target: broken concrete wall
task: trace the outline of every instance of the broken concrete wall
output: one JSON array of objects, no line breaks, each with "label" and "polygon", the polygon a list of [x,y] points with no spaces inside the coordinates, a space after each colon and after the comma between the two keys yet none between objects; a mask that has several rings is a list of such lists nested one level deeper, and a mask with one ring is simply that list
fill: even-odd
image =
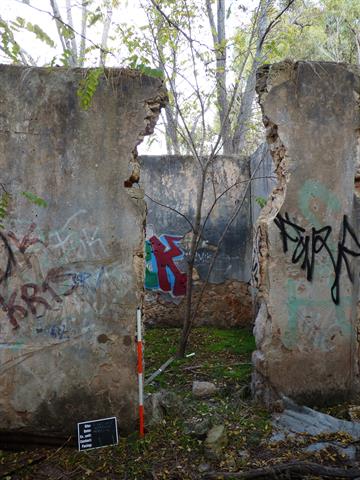
[{"label": "broken concrete wall", "polygon": [[[186,256],[190,241],[190,228],[188,222],[181,215],[163,206],[169,206],[193,220],[196,206],[197,184],[199,178],[198,163],[192,157],[176,156],[141,156],[139,160],[141,164],[141,185],[150,198],[146,198],[148,207],[147,222],[147,240],[148,246],[146,280],[147,291],[145,309],[146,320],[149,324],[178,326],[182,324],[184,314],[186,285],[181,284],[186,268]],[[248,158],[243,159],[235,157],[218,157],[213,168],[214,185],[210,178],[207,183],[203,211],[205,216],[211,207],[214,200],[214,189],[217,196],[237,182],[242,182],[227,192],[218,202],[209,218],[196,259],[195,294],[195,299],[208,271],[217,243],[231,216],[245,195],[242,207],[228,231],[225,237],[210,277],[210,282],[197,320],[198,324],[216,325],[228,327],[238,325],[250,324],[252,320],[252,304],[249,286],[251,275],[251,225],[250,188],[246,190],[250,175]],[[168,246],[171,250],[176,270],[167,271],[169,277],[162,284],[157,271],[157,265],[154,251],[161,251]],[[152,248],[153,236],[161,247]],[[164,265],[169,259],[164,257],[163,261]]]},{"label": "broken concrete wall", "polygon": [[[274,164],[268,144],[264,141],[249,158],[250,175],[253,175],[253,179],[251,183],[251,216],[252,226],[254,227],[263,207],[277,183],[277,178],[274,170],[275,168]],[[251,259],[247,260],[251,263]]]},{"label": "broken concrete wall", "polygon": [[253,386],[256,397],[268,403],[284,394],[301,402],[316,403],[337,401],[350,396],[358,387],[358,357],[356,309],[359,273],[357,257],[360,253],[358,226],[354,213],[354,176],[359,157],[359,71],[355,67],[331,63],[286,62],[261,68],[258,73],[257,87],[268,140],[276,168],[278,184],[259,219],[255,238],[254,281],[259,290],[259,310],[255,327],[257,350],[253,356],[255,370]]},{"label": "broken concrete wall", "polygon": [[[80,108],[77,92],[80,81],[87,75],[85,70],[30,68],[2,65],[0,70],[0,153],[2,194],[5,190],[11,194],[10,211],[0,235],[2,249],[0,293],[0,409],[1,429],[18,429],[35,432],[74,433],[77,422],[102,417],[117,416],[121,430],[131,430],[136,423],[137,399],[136,353],[134,344],[136,307],[142,302],[145,205],[137,188],[137,199],[130,198],[135,188],[124,189],[124,181],[129,177],[129,163],[134,163],[135,147],[146,133],[150,133],[166,94],[161,81],[143,76],[136,72],[114,69],[106,71],[106,78],[101,78],[90,108],[86,111]],[[46,200],[48,207],[42,207],[30,201],[21,192],[30,192]]]}]

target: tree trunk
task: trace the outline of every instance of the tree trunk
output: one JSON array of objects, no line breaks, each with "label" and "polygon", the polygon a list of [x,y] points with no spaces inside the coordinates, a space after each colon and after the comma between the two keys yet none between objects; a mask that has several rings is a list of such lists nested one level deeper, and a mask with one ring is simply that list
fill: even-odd
[{"label": "tree trunk", "polygon": [[107,52],[106,53],[107,47],[107,43],[112,19],[113,11],[112,7],[111,2],[108,2],[107,6],[106,17],[104,23],[101,42],[101,48],[99,62],[99,66],[104,66],[106,58]]},{"label": "tree trunk", "polygon": [[167,147],[167,154],[180,154],[179,144],[177,130],[177,122],[175,119],[173,108],[168,104],[165,107],[165,117],[166,115],[165,131]]},{"label": "tree trunk", "polygon": [[355,35],[355,40],[357,48],[357,62],[359,66],[360,64],[360,32],[356,32]]},{"label": "tree trunk", "polygon": [[[72,11],[71,0],[66,0],[66,7],[67,19],[68,25],[72,28],[74,28],[72,13]],[[72,54],[74,59],[74,63],[78,64],[77,53],[77,44],[75,36],[74,32],[71,38]]]},{"label": "tree trunk", "polygon": [[189,255],[187,277],[186,306],[183,326],[178,348],[177,356],[182,359],[185,355],[186,348],[192,325],[192,305],[193,283],[193,273],[200,229],[201,225],[203,201],[204,197],[206,176],[210,164],[213,158],[209,158],[203,168],[202,166],[201,176],[197,199],[195,222],[193,228],[192,236]]},{"label": "tree trunk", "polygon": [[222,135],[223,153],[226,154],[231,153],[232,147],[230,131],[230,122],[228,112],[227,83],[226,79],[227,59],[226,31],[225,26],[225,11],[226,9],[225,0],[217,0],[217,25],[215,25],[215,20],[211,5],[211,0],[206,0],[207,13],[213,39],[216,61],[216,71],[215,76],[216,84],[217,102],[220,124],[220,130],[222,130]]},{"label": "tree trunk", "polygon": [[80,67],[83,67],[85,59],[86,38],[87,22],[87,4],[85,1],[82,6],[82,10],[81,31],[80,47],[78,63]]},{"label": "tree trunk", "polygon": [[241,107],[237,119],[234,133],[232,141],[232,153],[240,154],[245,153],[246,140],[246,136],[252,116],[252,108],[255,95],[256,75],[256,71],[263,59],[261,59],[262,43],[262,39],[267,27],[267,13],[271,4],[271,0],[261,0],[261,7],[258,20],[257,39],[257,46],[250,73],[247,80],[241,103]]},{"label": "tree trunk", "polygon": [[76,67],[76,61],[77,51],[74,52],[70,41],[65,34],[64,35],[62,30],[64,26],[64,23],[61,17],[60,11],[57,4],[57,0],[50,0],[50,4],[52,8],[53,15],[55,20],[59,38],[64,52],[68,53],[69,57],[69,67]]},{"label": "tree trunk", "polygon": [[184,358],[191,327],[192,307],[192,296],[193,284],[192,279],[194,266],[194,262],[188,262],[187,281],[186,300],[186,304],[184,320],[181,337],[180,338],[177,356],[180,358]]},{"label": "tree trunk", "polygon": [[227,58],[226,32],[225,29],[225,0],[218,0],[217,5],[217,24],[218,42],[216,67],[217,69],[216,78],[219,114],[220,120],[220,126],[223,126],[222,136],[223,144],[223,152],[225,155],[231,152],[230,121],[228,113],[227,84],[226,80]]}]

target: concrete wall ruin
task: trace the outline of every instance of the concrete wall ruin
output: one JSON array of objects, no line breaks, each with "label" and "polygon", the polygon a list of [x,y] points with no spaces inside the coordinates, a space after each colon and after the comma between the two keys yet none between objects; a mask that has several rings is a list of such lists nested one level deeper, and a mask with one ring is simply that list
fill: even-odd
[{"label": "concrete wall ruin", "polygon": [[[115,69],[106,71],[106,78],[102,78],[94,96],[92,106],[87,112],[80,108],[77,93],[79,82],[87,74],[84,70],[29,68],[1,65],[0,70],[0,143],[1,185],[11,194],[10,213],[0,234],[1,251],[0,302],[0,409],[1,429],[67,434],[74,433],[76,422],[102,417],[117,416],[120,428],[125,431],[134,428],[137,409],[136,351],[134,342],[136,308],[142,299],[145,206],[139,189],[123,187],[129,175],[129,164],[136,162],[135,146],[152,130],[166,96],[161,81],[143,76],[136,72]],[[22,191],[35,193],[49,203],[46,208],[35,205],[22,195]]]},{"label": "concrete wall ruin", "polygon": [[259,218],[255,240],[254,281],[259,290],[257,315],[255,329],[257,348],[253,358],[255,370],[253,388],[256,396],[269,404],[284,394],[302,402],[317,404],[347,398],[357,390],[359,385],[357,327],[357,303],[358,299],[360,240],[354,193],[354,176],[359,163],[359,115],[360,71],[352,66],[330,63],[284,62],[276,65],[262,67],[258,73],[257,89],[260,99],[268,142],[275,162],[278,184]]},{"label": "concrete wall ruin", "polygon": [[[146,198],[148,207],[147,220],[147,268],[145,282],[147,289],[145,308],[145,317],[148,324],[178,326],[183,323],[186,286],[180,285],[186,270],[185,256],[189,246],[191,229],[187,221],[177,213],[154,202],[151,199],[177,210],[193,220],[196,204],[197,183],[199,179],[198,164],[192,157],[176,156],[140,156],[139,160],[141,165],[141,186],[150,198]],[[253,316],[251,295],[249,285],[251,274],[251,189],[246,190],[250,175],[248,158],[242,159],[235,157],[218,157],[213,167],[215,188],[217,195],[223,192],[237,182],[243,182],[232,188],[220,199],[209,218],[197,256],[195,266],[196,270],[194,299],[196,300],[201,284],[206,277],[217,243],[229,219],[245,193],[244,203],[225,237],[210,277],[210,281],[197,320],[197,324],[222,326],[249,325]],[[170,277],[161,283],[161,276],[154,274],[158,269],[154,251],[160,249],[151,247],[151,237],[161,244],[171,247],[171,258],[174,262],[176,270],[163,272]],[[214,199],[214,187],[210,178],[206,186],[204,205],[204,216],[210,208]],[[166,263],[165,255],[158,263]]]}]

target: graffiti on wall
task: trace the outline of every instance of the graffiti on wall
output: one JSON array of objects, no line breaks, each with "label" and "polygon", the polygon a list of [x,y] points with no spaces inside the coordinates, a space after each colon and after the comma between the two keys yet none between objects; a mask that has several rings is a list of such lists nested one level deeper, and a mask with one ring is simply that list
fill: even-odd
[{"label": "graffiti on wall", "polygon": [[[5,299],[5,295],[1,291],[0,300],[0,307],[6,314],[10,322],[14,329],[19,328],[19,321],[23,319],[28,315],[28,310],[36,316],[40,304],[44,310],[51,308],[49,302],[44,298],[43,293],[48,291],[55,300],[59,298],[57,294],[50,285],[48,277],[40,287],[32,282],[24,283],[17,288],[11,289],[7,299]],[[18,264],[17,256],[21,255],[24,261],[25,269],[31,267],[30,259],[26,252],[32,246],[42,241],[33,234],[36,224],[31,224],[21,240],[11,230],[7,234],[0,232],[2,255],[2,262],[0,274],[0,285],[7,284],[6,290],[9,290],[8,280],[16,273],[16,268]],[[43,290],[41,295],[40,290]]]},{"label": "graffiti on wall", "polygon": [[[13,330],[18,330],[25,319],[33,319],[27,323],[37,333],[48,332],[49,336],[61,340],[65,338],[65,331],[63,313],[71,312],[76,316],[79,312],[79,318],[83,318],[85,312],[100,314],[110,306],[114,291],[118,291],[121,286],[131,289],[131,276],[124,267],[119,271],[119,266],[107,257],[107,253],[102,241],[97,235],[97,228],[91,231],[87,229],[73,229],[71,223],[86,211],[81,210],[66,221],[63,227],[46,235],[33,223],[17,222],[16,231],[0,231],[0,308]],[[60,323],[47,324],[55,321]]]},{"label": "graffiti on wall", "polygon": [[183,237],[163,234],[159,237],[153,235],[146,240],[145,249],[145,259],[146,263],[145,272],[145,288],[149,290],[168,293],[175,297],[184,296],[186,293],[186,274],[179,269],[178,262],[184,259],[184,253],[178,244]]},{"label": "graffiti on wall", "polygon": [[[350,338],[353,333],[351,317],[353,299],[348,287],[354,280],[354,259],[360,256],[360,242],[347,216],[342,215],[341,203],[334,193],[318,181],[310,179],[306,181],[298,192],[298,207],[306,222],[301,223],[287,213],[277,215],[274,221],[279,231],[283,251],[294,265],[298,265],[304,272],[304,276],[297,276],[292,268],[285,283],[287,301],[288,324],[281,332],[282,344],[289,349],[297,349],[300,343],[303,349],[311,351],[315,348],[325,352],[334,350],[339,339]],[[324,225],[323,218],[342,219],[341,226],[337,235],[331,225]],[[342,280],[346,285],[341,285]]]},{"label": "graffiti on wall", "polygon": [[[310,234],[306,234],[306,230],[295,222],[290,220],[287,212],[284,217],[279,213],[274,220],[277,227],[279,228],[283,246],[284,253],[288,252],[290,243],[294,245],[291,258],[292,263],[296,264],[300,262],[300,267],[305,271],[307,280],[311,282],[313,279],[316,257],[322,252],[326,252],[330,260],[334,275],[334,280],[331,286],[331,298],[337,306],[340,302],[340,277],[344,267],[351,282],[354,281],[350,262],[352,258],[360,256],[360,244],[353,229],[350,224],[346,214],[343,218],[341,239],[338,245],[335,255],[329,245],[329,239],[331,238],[332,226],[326,226],[319,229],[312,227]],[[352,250],[352,242],[356,247]]]},{"label": "graffiti on wall", "polygon": [[252,260],[251,284],[255,288],[260,288],[260,280],[261,272],[260,267],[262,259],[261,241],[261,229],[259,225],[256,232],[253,243]]},{"label": "graffiti on wall", "polygon": [[99,227],[85,228],[78,229],[78,223],[81,222],[82,218],[87,212],[84,210],[79,210],[68,219],[61,228],[51,231],[49,235],[49,245],[54,252],[60,257],[62,261],[67,261],[69,262],[74,259],[79,260],[104,256],[108,256],[108,252],[99,235]]}]

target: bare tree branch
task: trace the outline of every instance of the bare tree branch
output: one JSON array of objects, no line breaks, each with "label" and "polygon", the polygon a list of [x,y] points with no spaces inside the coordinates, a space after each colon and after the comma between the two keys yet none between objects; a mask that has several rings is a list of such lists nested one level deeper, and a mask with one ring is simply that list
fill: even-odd
[{"label": "bare tree branch", "polygon": [[192,326],[197,314],[199,308],[213,268],[223,241],[226,234],[231,225],[240,211],[245,201],[248,190],[255,175],[260,166],[263,161],[263,157],[261,159],[256,167],[247,183],[246,187],[242,195],[242,197],[237,206],[234,210],[227,223],[218,241],[205,278],[194,308],[191,313],[191,317],[187,320],[189,321],[184,324],[184,326],[180,343],[180,355],[183,356],[184,346],[186,346],[187,342]]},{"label": "bare tree branch", "polygon": [[[202,168],[202,165],[200,157],[197,151],[195,143],[193,137],[192,137],[186,121],[181,108],[175,95],[173,97],[175,102],[175,106],[178,112],[186,132],[186,136],[184,136],[193,154]],[[161,50],[159,47],[158,41],[154,31],[150,16],[147,10],[147,17],[149,22],[150,30],[154,44],[159,55]],[[172,93],[174,93],[175,90],[172,77],[169,74],[168,70],[165,67],[165,74]]]},{"label": "bare tree branch", "polygon": [[266,26],[268,11],[272,3],[272,0],[262,0],[257,25],[257,42],[255,54],[252,61],[251,70],[247,78],[245,89],[242,96],[241,105],[237,118],[236,125],[232,140],[232,149],[234,153],[241,153],[245,147],[247,126],[252,116],[252,106],[255,95],[256,73],[258,66],[263,62],[264,58],[261,58],[262,54],[262,46],[261,42],[265,31],[266,31]]},{"label": "bare tree branch", "polygon": [[206,473],[204,476],[205,479],[241,479],[245,480],[256,479],[278,479],[284,475],[288,478],[299,478],[299,474],[303,479],[305,475],[307,478],[309,475],[323,478],[350,479],[355,479],[360,477],[360,469],[355,466],[350,466],[350,468],[327,466],[321,464],[317,464],[313,462],[299,461],[295,461],[293,462],[285,463],[238,472],[223,472],[219,471]]},{"label": "bare tree branch", "polygon": [[261,48],[267,36],[273,27],[277,24],[281,17],[290,7],[296,0],[288,0],[288,2],[287,4],[279,13],[269,24],[265,31],[263,36],[260,42],[260,48]]},{"label": "bare tree branch", "polygon": [[174,28],[180,32],[188,42],[195,42],[200,45],[209,49],[208,45],[205,44],[195,39],[193,39],[175,22],[170,19],[170,18],[163,10],[156,1],[157,0],[149,0],[151,3],[156,9],[164,18],[170,26]]},{"label": "bare tree branch", "polygon": [[194,231],[194,228],[191,222],[187,217],[187,216],[176,209],[167,205],[164,204],[150,197],[149,195],[145,194],[144,193],[145,197],[146,197],[154,203],[165,208],[170,210],[174,212],[183,218],[184,218],[191,228],[192,231]]}]

